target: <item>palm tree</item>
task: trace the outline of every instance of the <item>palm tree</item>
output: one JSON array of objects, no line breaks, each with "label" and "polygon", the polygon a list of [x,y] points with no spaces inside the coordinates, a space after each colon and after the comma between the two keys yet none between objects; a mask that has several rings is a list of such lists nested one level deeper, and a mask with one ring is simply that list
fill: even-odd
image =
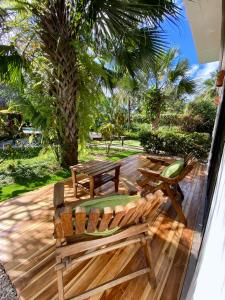
[{"label": "palm tree", "polygon": [[212,72],[211,75],[211,77],[203,82],[203,87],[201,91],[201,94],[203,98],[212,100],[214,98],[217,96],[217,90],[215,82],[216,82],[217,72]]},{"label": "palm tree", "polygon": [[165,108],[168,103],[172,104],[179,100],[184,101],[186,95],[190,95],[194,93],[196,85],[194,81],[188,76],[189,66],[188,61],[184,59],[180,60],[178,57],[178,51],[175,49],[170,49],[169,51],[163,52],[155,59],[153,63],[149,64],[149,68],[147,82],[148,88],[145,94],[145,101],[147,113],[153,129],[158,129],[160,118],[161,113]]},{"label": "palm tree", "polygon": [[34,29],[40,40],[41,50],[47,61],[48,66],[49,94],[55,98],[56,117],[58,140],[61,147],[63,165],[68,166],[77,163],[78,159],[79,109],[79,103],[86,100],[81,97],[80,89],[85,88],[85,84],[82,80],[82,72],[84,68],[84,54],[88,56],[103,57],[110,54],[112,63],[124,65],[132,75],[135,75],[135,68],[143,66],[145,57],[150,61],[163,49],[164,42],[159,29],[160,22],[166,18],[172,21],[178,17],[179,11],[173,0],[106,0],[102,1],[92,0],[48,0],[42,1],[34,0],[30,1],[26,0],[22,1],[12,1],[17,4],[18,10],[24,9],[29,14],[30,29]]}]

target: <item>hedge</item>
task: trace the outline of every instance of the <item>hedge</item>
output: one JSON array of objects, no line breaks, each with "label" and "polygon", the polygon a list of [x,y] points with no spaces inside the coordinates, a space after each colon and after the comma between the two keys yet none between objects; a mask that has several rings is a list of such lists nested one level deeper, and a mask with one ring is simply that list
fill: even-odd
[{"label": "hedge", "polygon": [[214,124],[214,116],[210,116],[210,118],[207,118],[200,114],[201,113],[197,114],[191,113],[193,114],[163,114],[160,119],[160,126],[178,126],[182,131],[191,132],[212,133],[213,128]]},{"label": "hedge", "polygon": [[205,133],[196,133],[198,132],[191,133],[187,133],[168,130],[159,130],[154,132],[150,131],[147,131],[140,133],[140,141],[146,152],[151,153],[155,153],[157,154],[161,152],[171,155],[179,155],[183,156],[191,152],[194,153],[197,158],[201,158],[203,159],[207,158],[210,149],[211,143],[211,139],[209,134]]}]

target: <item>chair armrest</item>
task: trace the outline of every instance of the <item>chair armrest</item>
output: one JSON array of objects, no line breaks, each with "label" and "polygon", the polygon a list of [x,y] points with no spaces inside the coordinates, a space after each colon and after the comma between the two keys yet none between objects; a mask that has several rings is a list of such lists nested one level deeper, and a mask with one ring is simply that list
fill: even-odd
[{"label": "chair armrest", "polygon": [[157,179],[161,177],[160,175],[161,171],[154,171],[147,168],[138,168],[138,171],[142,173],[144,175],[148,177],[156,178]]},{"label": "chair armrest", "polygon": [[166,182],[170,184],[178,183],[177,182],[177,177],[173,178],[170,178],[161,176],[161,171],[154,171],[147,168],[139,168],[138,171],[142,173],[142,175],[154,181],[155,180]]},{"label": "chair armrest", "polygon": [[148,159],[154,163],[157,163],[158,162],[164,165],[166,165],[166,166],[171,164],[171,162],[169,162],[163,159],[157,158],[147,157],[147,159]]}]

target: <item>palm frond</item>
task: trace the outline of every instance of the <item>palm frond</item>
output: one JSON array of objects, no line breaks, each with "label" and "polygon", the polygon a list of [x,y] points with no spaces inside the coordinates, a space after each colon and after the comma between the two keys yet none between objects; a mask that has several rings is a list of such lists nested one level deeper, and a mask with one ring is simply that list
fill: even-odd
[{"label": "palm frond", "polygon": [[22,68],[26,66],[26,61],[19,54],[13,45],[0,45],[0,80],[5,81],[10,81],[17,82],[21,81],[22,77]]},{"label": "palm frond", "polygon": [[168,74],[168,79],[169,77],[170,82],[174,82],[181,77],[186,76],[184,75],[188,72],[189,68],[189,64],[187,60],[185,59],[186,60],[182,60],[178,61],[178,62],[173,70],[170,70]]},{"label": "palm frond", "polygon": [[196,88],[196,84],[195,81],[187,77],[183,77],[180,81],[177,87],[177,94],[179,98],[179,95],[185,94],[189,94],[189,95],[194,93]]}]

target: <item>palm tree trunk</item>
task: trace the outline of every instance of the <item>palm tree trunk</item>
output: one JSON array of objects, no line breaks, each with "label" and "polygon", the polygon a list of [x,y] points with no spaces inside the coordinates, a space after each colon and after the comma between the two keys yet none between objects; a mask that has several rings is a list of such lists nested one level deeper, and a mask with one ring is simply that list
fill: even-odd
[{"label": "palm tree trunk", "polygon": [[159,110],[156,115],[156,116],[152,122],[152,128],[153,130],[157,130],[159,127],[160,117],[161,113],[160,110]]},{"label": "palm tree trunk", "polygon": [[40,18],[40,24],[41,29],[39,33],[42,43],[43,52],[45,53],[52,69],[51,74],[49,71],[50,88],[50,92],[53,96],[56,110],[56,121],[58,137],[58,141],[61,149],[61,164],[66,167],[70,166],[78,162],[78,144],[77,99],[77,62],[75,50],[71,43],[76,39],[75,32],[71,28],[70,20],[68,17],[68,8],[65,4],[65,0],[59,0],[54,3],[54,5],[49,5],[39,18]]}]

